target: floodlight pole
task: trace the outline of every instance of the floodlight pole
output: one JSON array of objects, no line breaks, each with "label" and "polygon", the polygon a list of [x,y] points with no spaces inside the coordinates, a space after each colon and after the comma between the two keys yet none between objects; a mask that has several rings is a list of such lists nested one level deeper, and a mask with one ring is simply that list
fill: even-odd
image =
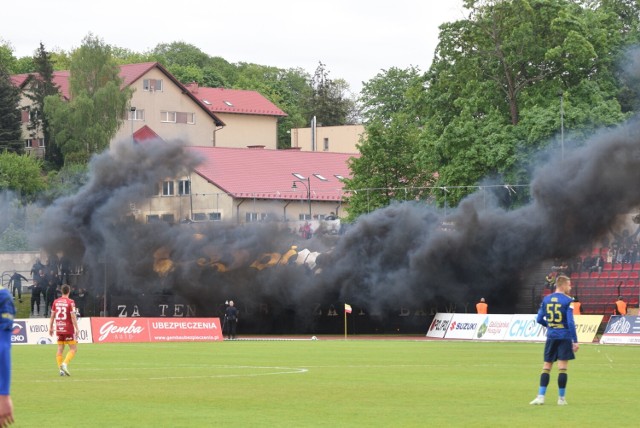
[{"label": "floodlight pole", "polygon": [[[293,187],[293,189],[297,188],[296,183],[301,183],[305,188],[307,192],[307,196],[309,213],[309,220],[313,219],[312,218],[311,192],[310,177],[303,178],[299,175],[292,173],[296,178],[298,178],[299,179],[293,181],[292,189]],[[305,183],[306,180],[306,185]]]}]

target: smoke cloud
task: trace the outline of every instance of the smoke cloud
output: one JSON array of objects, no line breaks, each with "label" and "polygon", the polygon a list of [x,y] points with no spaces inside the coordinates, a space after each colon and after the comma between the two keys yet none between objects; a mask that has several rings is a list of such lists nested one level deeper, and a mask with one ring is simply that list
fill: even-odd
[{"label": "smoke cloud", "polygon": [[[98,291],[107,276],[111,291],[146,293],[168,291],[181,296],[206,314],[214,303],[230,298],[248,305],[269,304],[273,314],[294,312],[302,322],[309,322],[314,304],[349,302],[376,314],[397,306],[423,307],[433,302],[467,302],[488,296],[493,312],[513,312],[525,275],[542,261],[555,257],[569,258],[605,235],[624,216],[638,207],[640,196],[634,185],[640,181],[640,128],[635,121],[602,133],[591,138],[584,147],[567,152],[563,161],[557,157],[539,168],[531,185],[532,203],[510,212],[500,208],[489,192],[479,192],[471,195],[445,217],[439,209],[417,202],[397,203],[362,217],[343,236],[302,241],[279,223],[238,225],[211,223],[169,225],[161,223],[141,224],[124,221],[131,203],[139,203],[150,195],[154,185],[167,177],[185,175],[199,160],[179,143],[121,144],[91,160],[91,180],[76,195],[58,200],[46,210],[39,244],[49,253],[63,253],[86,266],[87,280]],[[315,269],[295,263],[301,255],[273,259],[278,265],[270,266],[268,253],[286,254],[293,247],[319,252]]]}]

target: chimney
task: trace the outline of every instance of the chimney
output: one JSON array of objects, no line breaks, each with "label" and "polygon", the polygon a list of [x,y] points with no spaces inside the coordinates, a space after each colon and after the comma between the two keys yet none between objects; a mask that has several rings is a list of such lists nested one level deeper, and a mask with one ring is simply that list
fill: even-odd
[{"label": "chimney", "polygon": [[197,82],[194,81],[186,85],[186,87],[191,93],[196,94],[198,93],[198,90],[199,86]]}]

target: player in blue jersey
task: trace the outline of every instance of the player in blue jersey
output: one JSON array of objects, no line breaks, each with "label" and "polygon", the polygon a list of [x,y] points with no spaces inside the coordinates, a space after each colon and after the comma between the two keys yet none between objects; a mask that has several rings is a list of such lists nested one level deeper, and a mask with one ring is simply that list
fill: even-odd
[{"label": "player in blue jersey", "polygon": [[12,296],[7,289],[0,288],[0,427],[4,427],[9,425],[14,422],[13,411],[13,406],[10,394],[11,368],[11,340],[14,316],[15,316],[15,309]]},{"label": "player in blue jersey", "polygon": [[575,353],[579,348],[573,313],[573,300],[569,295],[571,288],[571,282],[568,276],[559,276],[556,280],[556,292],[545,297],[542,302],[537,315],[537,322],[547,328],[547,337],[544,352],[544,361],[537,398],[529,403],[536,406],[544,404],[545,395],[550,378],[550,372],[554,362],[558,361],[558,384],[559,392],[558,405],[566,405],[565,393],[568,377],[567,372],[569,360],[575,359]]}]

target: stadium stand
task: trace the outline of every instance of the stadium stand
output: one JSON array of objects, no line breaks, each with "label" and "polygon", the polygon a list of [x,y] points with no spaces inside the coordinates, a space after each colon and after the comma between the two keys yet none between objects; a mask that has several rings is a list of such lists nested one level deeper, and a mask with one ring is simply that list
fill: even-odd
[{"label": "stadium stand", "polygon": [[[630,308],[638,308],[640,292],[640,262],[636,262],[633,258],[622,263],[604,263],[602,272],[595,271],[591,272],[583,267],[578,271],[574,270],[570,275],[572,282],[572,295],[578,297],[582,303],[582,314],[592,314],[605,315],[605,322],[613,312],[615,299],[621,294],[628,303]],[[607,257],[608,247],[594,248],[589,251],[585,251],[579,259],[590,256],[598,256]],[[550,290],[543,289],[541,295],[549,294]]]}]

